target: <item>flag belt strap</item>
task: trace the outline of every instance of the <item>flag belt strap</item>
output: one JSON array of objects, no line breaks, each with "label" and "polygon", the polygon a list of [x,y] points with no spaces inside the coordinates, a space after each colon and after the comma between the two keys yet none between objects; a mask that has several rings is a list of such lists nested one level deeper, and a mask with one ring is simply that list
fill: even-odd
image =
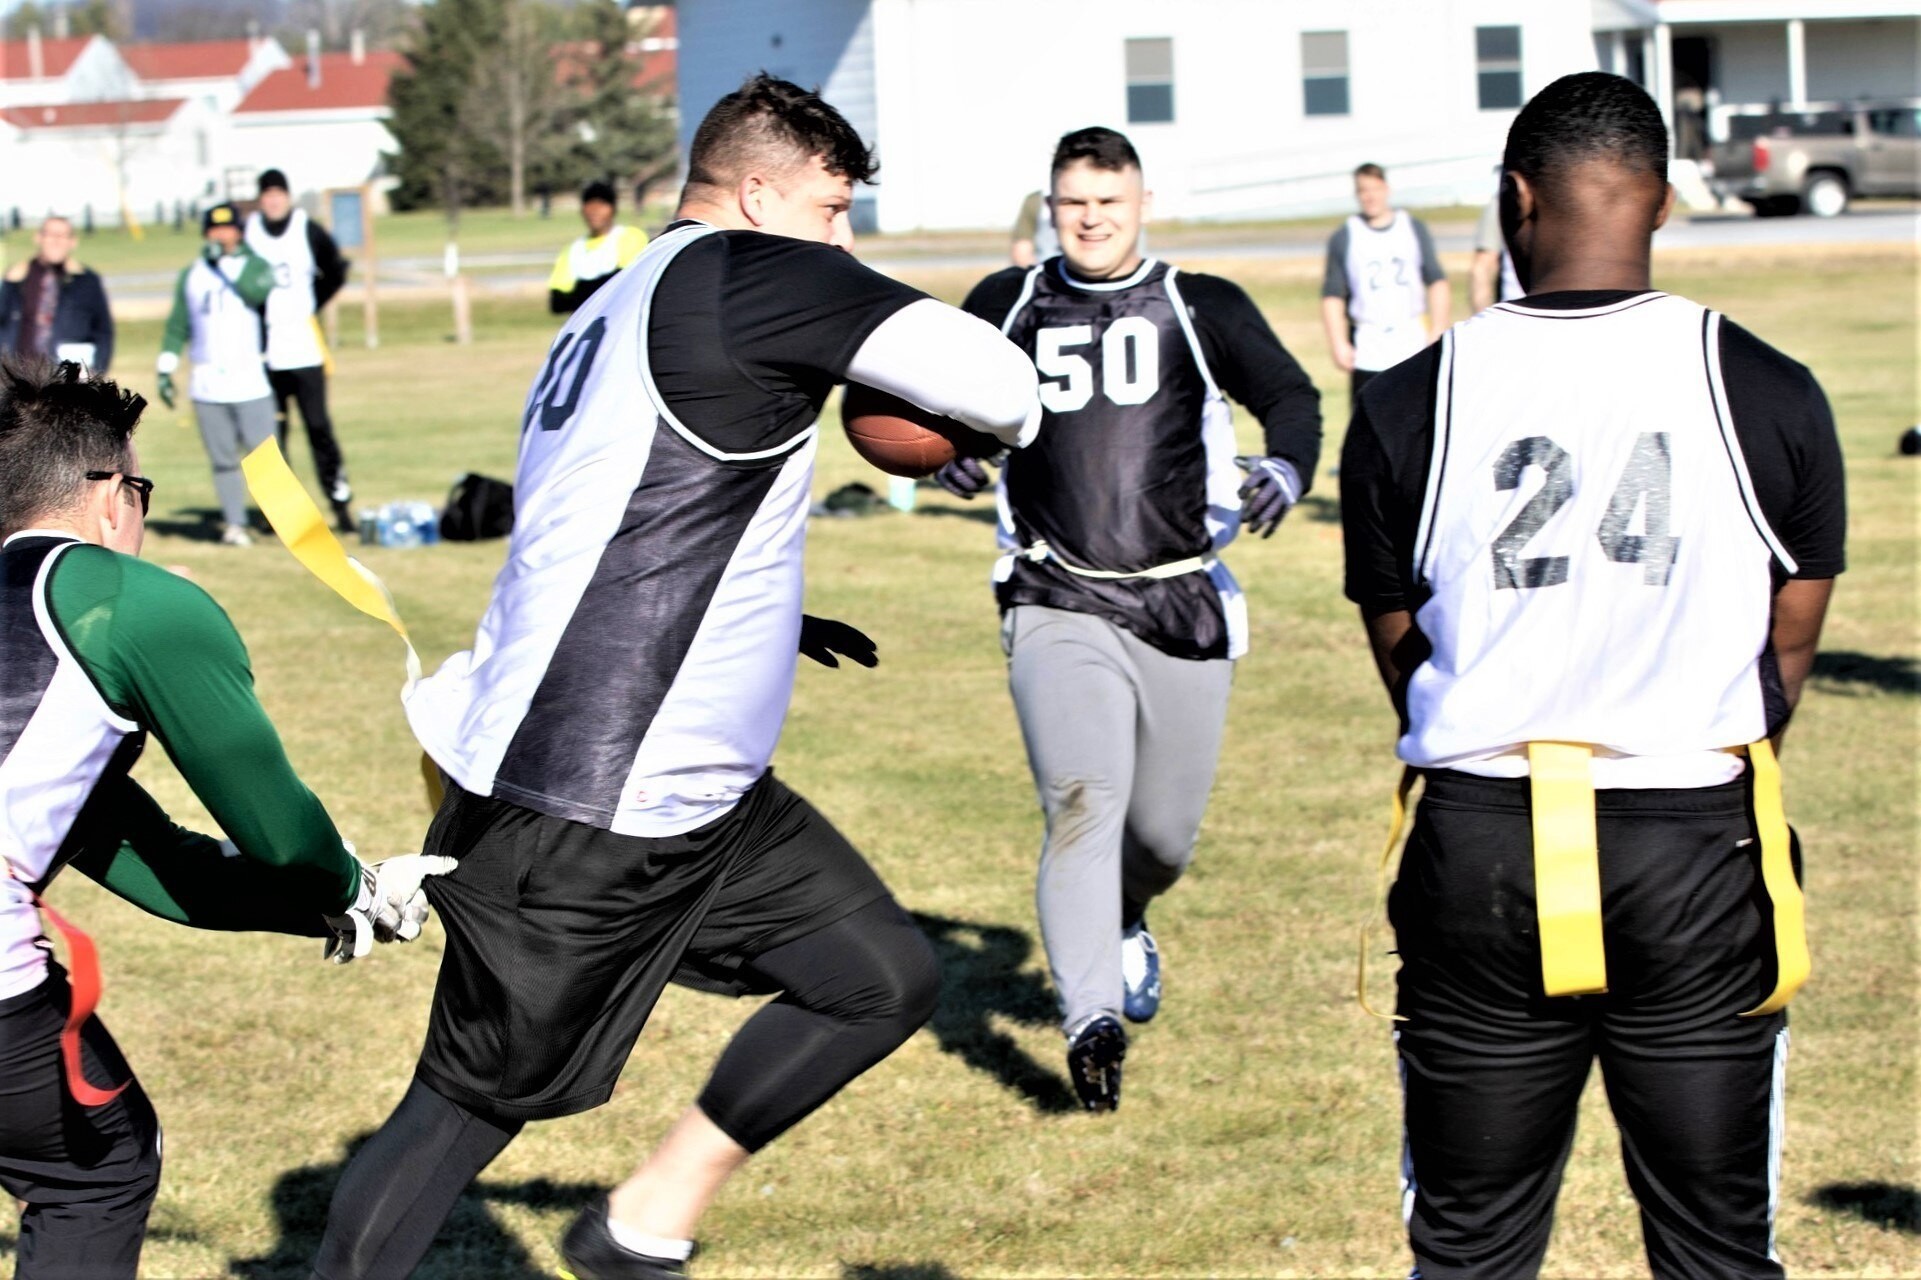
[{"label": "flag belt strap", "polygon": [[68,1092],[82,1107],[96,1108],[114,1100],[126,1089],[131,1079],[109,1089],[102,1089],[90,1083],[85,1076],[80,1032],[97,1008],[104,985],[96,947],[90,935],[65,919],[16,873],[10,861],[5,864],[5,874],[26,888],[35,907],[68,945],[69,1008],[58,1040]]},{"label": "flag belt strap", "polygon": [[1214,556],[1194,556],[1137,571],[1114,571],[1083,568],[1067,562],[1044,540],[1039,540],[1029,546],[1008,554],[1010,565],[1013,559],[1023,559],[1035,562],[1051,561],[1073,575],[1099,580],[1165,579],[1208,570],[1217,562]]},{"label": "flag belt strap", "polygon": [[[1601,994],[1607,990],[1591,747],[1585,744],[1540,742],[1528,744],[1536,907],[1544,992],[1550,996]],[[1811,965],[1805,929],[1805,901],[1792,867],[1791,837],[1785,816],[1779,766],[1770,744],[1764,739],[1742,749],[1752,768],[1751,811],[1760,848],[1763,887],[1770,901],[1777,975],[1774,987],[1762,1002],[1741,1016],[1763,1016],[1783,1009],[1807,978]],[[1364,1011],[1380,1016],[1367,997],[1367,964],[1371,923],[1385,897],[1390,872],[1405,829],[1409,796],[1419,773],[1411,767],[1404,770],[1393,799],[1389,837],[1379,862],[1375,908],[1361,928],[1358,997]]]}]

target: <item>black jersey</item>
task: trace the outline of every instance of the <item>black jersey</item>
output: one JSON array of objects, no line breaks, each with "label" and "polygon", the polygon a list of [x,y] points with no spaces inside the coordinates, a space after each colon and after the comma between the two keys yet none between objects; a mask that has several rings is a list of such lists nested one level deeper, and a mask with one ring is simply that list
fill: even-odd
[{"label": "black jersey", "polygon": [[1036,362],[1045,417],[1038,442],[1011,455],[1001,478],[1002,536],[1010,553],[996,574],[999,605],[1033,604],[1100,615],[1173,656],[1195,659],[1237,657],[1245,646],[1238,587],[1213,555],[1238,528],[1236,452],[1226,395],[1246,405],[1262,421],[1268,454],[1286,458],[1310,484],[1321,443],[1318,393],[1243,291],[1222,279],[1183,273],[1151,258],[1125,280],[1075,281],[1057,257],[1037,268],[1002,270],[975,287],[964,308],[996,324]]}]

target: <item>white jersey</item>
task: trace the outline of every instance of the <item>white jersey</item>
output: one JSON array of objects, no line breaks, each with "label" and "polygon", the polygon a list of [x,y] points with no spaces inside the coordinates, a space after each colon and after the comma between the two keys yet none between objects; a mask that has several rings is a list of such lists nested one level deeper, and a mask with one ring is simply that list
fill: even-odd
[{"label": "white jersey", "polygon": [[5,861],[0,886],[0,1000],[32,989],[45,980],[47,954],[31,887],[48,879],[81,811],[140,726],[112,712],[62,637],[47,604],[47,582],[61,554],[78,543],[68,535],[26,532],[10,537],[0,563],[0,629],[4,629],[5,664],[0,664],[0,858]]},{"label": "white jersey", "polygon": [[415,733],[432,758],[466,790],[626,835],[680,834],[724,815],[766,770],[783,725],[795,675],[802,594],[802,560],[817,429],[811,424],[773,447],[738,456],[716,450],[677,420],[652,380],[646,338],[651,302],[662,274],[683,249],[716,229],[693,223],[664,233],[626,270],[579,309],[560,332],[526,402],[515,490],[516,520],[508,554],[472,649],[455,655],[411,692],[406,708]]},{"label": "white jersey", "polygon": [[275,286],[266,303],[267,336],[266,365],[276,371],[322,366],[324,355],[313,320],[317,309],[314,285],[316,266],[308,236],[308,214],[298,207],[291,212],[285,231],[277,236],[268,232],[261,212],[251,213],[245,227],[245,243],[273,266]]},{"label": "white jersey", "polygon": [[1359,215],[1348,217],[1345,267],[1349,286],[1348,315],[1354,330],[1355,367],[1362,371],[1381,371],[1420,351],[1427,341],[1424,254],[1410,214],[1396,210],[1388,227],[1376,229]]},{"label": "white jersey", "polygon": [[1415,617],[1433,652],[1410,676],[1403,761],[1491,776],[1523,776],[1529,741],[1568,741],[1595,745],[1594,781],[1606,787],[1694,787],[1738,777],[1743,765],[1727,752],[1766,734],[1761,662],[1767,644],[1772,594],[1771,557],[1792,573],[1796,563],[1771,530],[1755,496],[1720,377],[1720,316],[1682,298],[1649,293],[1588,310],[1535,311],[1503,302],[1450,329],[1443,339],[1434,415],[1435,444],[1416,542],[1414,576],[1431,593]]},{"label": "white jersey", "polygon": [[192,400],[216,403],[237,403],[268,397],[271,391],[262,360],[262,315],[239,295],[233,284],[248,261],[243,253],[220,257],[217,265],[201,257],[187,270],[183,284],[191,322],[190,358],[192,362],[190,393]]}]

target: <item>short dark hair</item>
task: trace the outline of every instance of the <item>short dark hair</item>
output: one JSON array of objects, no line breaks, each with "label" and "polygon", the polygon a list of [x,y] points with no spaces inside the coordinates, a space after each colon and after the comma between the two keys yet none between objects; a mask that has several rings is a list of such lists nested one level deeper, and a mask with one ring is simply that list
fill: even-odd
[{"label": "short dark hair", "polygon": [[764,167],[770,172],[785,172],[819,156],[828,172],[858,183],[871,183],[878,171],[878,160],[849,122],[817,93],[762,71],[748,78],[739,89],[723,98],[705,115],[694,136],[688,158],[688,186],[732,187],[750,168]]},{"label": "short dark hair", "polygon": [[618,203],[616,189],[611,183],[604,180],[596,180],[587,183],[580,193],[579,201],[583,204],[597,200],[616,207]]},{"label": "short dark hair", "polygon": [[1371,162],[1366,162],[1356,167],[1352,176],[1357,179],[1363,177],[1370,177],[1386,181],[1386,171],[1378,164]]},{"label": "short dark hair", "polygon": [[15,533],[37,518],[66,511],[77,505],[87,485],[87,471],[124,471],[129,464],[129,441],[147,402],[140,396],[104,379],[88,380],[75,362],[56,363],[38,356],[0,355],[0,535]]},{"label": "short dark hair", "polygon": [[1054,153],[1049,176],[1056,174],[1071,164],[1083,161],[1105,171],[1120,171],[1131,167],[1138,170],[1142,167],[1137,151],[1125,135],[1111,128],[1095,126],[1073,131],[1061,136]]},{"label": "short dark hair", "polygon": [[1521,175],[1537,186],[1557,186],[1572,168],[1593,160],[1606,159],[1631,170],[1641,170],[1665,184],[1667,178],[1668,132],[1655,101],[1638,85],[1624,77],[1597,71],[1567,75],[1546,86],[1521,109],[1508,133],[1503,163],[1506,170]]}]

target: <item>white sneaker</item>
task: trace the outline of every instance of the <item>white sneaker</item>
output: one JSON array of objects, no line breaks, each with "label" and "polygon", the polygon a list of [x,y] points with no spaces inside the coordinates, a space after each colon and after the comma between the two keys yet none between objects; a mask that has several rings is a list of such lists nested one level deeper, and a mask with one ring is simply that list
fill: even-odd
[{"label": "white sneaker", "polygon": [[253,538],[246,529],[239,525],[227,524],[223,531],[219,541],[224,545],[241,547],[253,545]]}]

